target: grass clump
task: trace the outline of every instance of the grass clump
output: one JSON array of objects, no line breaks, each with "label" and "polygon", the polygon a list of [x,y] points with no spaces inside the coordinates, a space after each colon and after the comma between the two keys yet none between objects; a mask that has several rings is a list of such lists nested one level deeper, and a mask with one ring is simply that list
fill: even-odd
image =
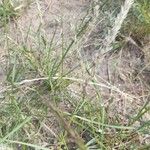
[{"label": "grass clump", "polygon": [[13,20],[14,20],[20,16],[24,9],[28,6],[30,2],[29,0],[19,1],[13,0],[15,1],[9,0],[2,0],[2,2],[0,4],[0,27],[4,27],[3,26],[7,25],[7,23]]},{"label": "grass clump", "polygon": [[11,2],[10,0],[4,0],[0,5],[0,25],[1,27],[7,24],[8,22],[14,18],[16,18],[19,14],[15,9],[15,8]]},{"label": "grass clump", "polygon": [[[149,148],[148,142],[144,142],[143,137],[148,134],[149,121],[143,119],[144,115],[149,111],[149,98],[139,110],[132,115],[128,114],[126,123],[122,119],[118,113],[111,115],[110,108],[115,98],[111,95],[107,98],[102,97],[101,90],[102,87],[110,89],[112,95],[114,91],[119,93],[119,100],[126,96],[131,100],[137,100],[136,96],[131,96],[113,85],[109,83],[99,82],[95,75],[91,76],[90,72],[81,57],[74,61],[79,61],[78,65],[69,68],[66,64],[70,56],[73,60],[75,50],[79,53],[81,41],[85,38],[92,25],[95,16],[90,11],[82,21],[82,22],[76,30],[74,37],[66,42],[61,31],[61,45],[59,49],[56,41],[57,37],[57,27],[54,31],[51,39],[47,39],[47,36],[43,33],[42,22],[39,26],[38,30],[33,32],[29,29],[25,38],[21,41],[17,41],[12,44],[13,40],[8,38],[5,46],[9,51],[7,61],[8,61],[6,69],[7,73],[4,89],[0,91],[3,95],[0,102],[0,144],[4,144],[11,145],[13,149],[32,150],[47,150],[51,149],[70,150],[93,150],[91,149],[99,150],[120,149],[118,150],[131,149],[142,149]],[[117,18],[115,17],[111,19],[115,21],[115,27],[112,27],[112,34],[106,35],[105,36],[107,40],[112,39],[107,43],[110,48],[124,22],[126,20],[128,12],[134,1],[130,1],[130,5],[122,6],[117,7],[117,13],[119,8],[123,8]],[[149,22],[147,19],[148,15],[144,13],[144,8],[142,8],[147,6],[139,1],[137,2],[132,10],[138,17],[132,16],[135,20],[144,24],[144,28],[147,30],[147,25]],[[8,1],[2,4],[2,22],[5,24],[18,15],[12,4]],[[105,100],[110,101],[110,106],[105,106]],[[143,22],[141,18],[137,19],[141,15],[145,18]],[[40,5],[39,4],[37,9],[41,10]],[[123,14],[122,20],[118,19]],[[80,71],[78,77],[76,71]],[[120,0],[118,4],[123,4]],[[105,6],[103,11],[107,11]],[[111,3],[111,1],[107,1],[107,3]],[[118,28],[117,26],[117,22],[119,22]],[[85,76],[86,72],[89,76]],[[75,91],[79,89],[79,93]],[[128,9],[124,9],[128,6]],[[114,109],[119,109],[119,107]]]},{"label": "grass clump", "polygon": [[[140,38],[142,37],[150,34],[150,2],[149,0],[145,0],[141,1],[142,0],[136,0],[131,11],[125,24],[126,28],[125,26],[125,32],[129,33],[130,32],[131,34],[131,31],[133,35],[138,38],[138,37]],[[131,30],[128,30],[129,29]]]}]

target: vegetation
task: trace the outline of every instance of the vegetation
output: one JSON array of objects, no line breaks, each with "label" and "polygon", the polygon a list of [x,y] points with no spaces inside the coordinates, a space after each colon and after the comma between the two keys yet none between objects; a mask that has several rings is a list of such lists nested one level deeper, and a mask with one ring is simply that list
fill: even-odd
[{"label": "vegetation", "polygon": [[[22,37],[18,41],[14,41],[9,34],[11,26],[22,14],[22,7],[20,4],[16,6],[11,0],[3,0],[0,6],[0,24],[2,32],[5,36],[1,36],[0,46],[6,49],[7,53],[5,65],[5,73],[6,78],[0,91],[0,149],[6,146],[11,148],[25,150],[48,150],[52,149],[65,150],[72,150],[76,149],[83,150],[117,149],[122,150],[129,149],[133,150],[137,149],[141,150],[150,149],[149,143],[144,141],[149,134],[149,127],[150,123],[148,119],[143,120],[144,116],[149,114],[149,97],[144,99],[144,104],[137,109],[133,116],[128,114],[126,124],[118,114],[111,117],[110,108],[105,106],[105,102],[99,89],[103,84],[97,80],[97,76],[91,71],[90,65],[82,60],[80,54],[78,60],[72,57],[79,53],[77,49],[81,46],[85,38],[91,31],[94,23],[95,27],[103,19],[106,24],[103,33],[107,44],[102,46],[98,45],[99,49],[103,48],[107,52],[120,51],[124,46],[124,38],[128,37],[132,35],[134,41],[139,40],[144,41],[144,37],[150,34],[150,0],[136,0],[133,4],[133,0],[125,0],[125,3],[119,0],[117,5],[115,0],[102,1],[102,4],[98,1],[91,3],[84,18],[77,24],[73,38],[65,40],[63,34],[60,40],[61,49],[58,49],[57,40],[57,29],[55,29],[50,41],[43,30],[42,22],[38,27],[38,31],[34,32],[28,29],[24,38],[18,27],[19,37]],[[124,97],[129,97],[132,99],[136,100],[136,95],[132,98],[129,94],[110,84],[106,84],[107,88],[120,94]],[[71,67],[68,65],[69,61],[79,61],[79,65]],[[36,1],[38,8],[39,16],[41,15],[40,2]],[[110,106],[114,99],[113,96],[109,98]],[[149,96],[149,88],[146,88],[147,94]],[[3,28],[8,28],[4,32]],[[94,15],[98,13],[98,17]],[[34,1],[29,4],[32,5]],[[121,16],[123,18],[117,18]]]},{"label": "vegetation", "polygon": [[[141,0],[137,0],[133,8],[132,9],[130,14],[129,17],[128,23],[126,23],[126,27],[129,27],[130,29],[134,34],[135,35],[140,38],[141,37],[145,35],[149,35],[150,31],[150,1],[146,0],[142,1]],[[133,24],[136,24],[136,26],[133,26]]]}]

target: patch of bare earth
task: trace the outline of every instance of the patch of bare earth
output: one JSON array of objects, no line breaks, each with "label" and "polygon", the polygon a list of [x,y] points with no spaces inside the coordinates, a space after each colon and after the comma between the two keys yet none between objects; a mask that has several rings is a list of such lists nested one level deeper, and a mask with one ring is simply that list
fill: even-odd
[{"label": "patch of bare earth", "polygon": [[[149,43],[149,38],[145,38],[143,42],[146,42],[146,47],[139,46],[131,40],[124,41],[124,46],[116,51],[102,55],[100,51],[95,50],[94,46],[85,44],[81,45],[79,49],[82,51],[82,56],[79,57],[77,52],[75,55],[69,55],[67,67],[69,68],[73,68],[72,66],[80,65],[80,67],[75,70],[73,74],[77,77],[87,81],[93,78],[99,83],[96,89],[102,96],[102,101],[98,101],[95,98],[96,95],[94,86],[89,84],[81,85],[83,84],[71,84],[68,88],[73,96],[76,96],[83,92],[83,89],[92,101],[106,106],[107,113],[110,118],[118,118],[123,125],[127,125],[129,118],[137,114],[137,112],[150,98],[149,94],[150,86],[150,81],[149,58],[147,58],[148,54],[150,50]],[[35,41],[34,36],[40,28],[43,34],[50,40],[53,35],[54,31],[56,30],[55,42],[59,49],[62,39],[62,35],[64,35],[64,38],[67,44],[69,39],[75,36],[76,32],[76,27],[84,16],[89,5],[89,1],[69,0],[43,0],[38,3],[34,2],[29,7],[15,22],[10,24],[10,30],[8,33],[12,46],[14,45],[18,45],[21,43],[27,44],[29,48],[36,47],[37,41]],[[43,123],[43,133],[45,130],[45,134],[56,136],[57,132],[55,127],[54,131],[50,131],[46,133],[50,128],[47,128],[56,124],[50,120]],[[89,70],[92,71],[90,75],[83,71],[81,63],[82,61],[92,66]],[[150,118],[149,114],[145,114],[145,115],[135,126]],[[3,75],[0,68],[0,82],[2,79]],[[3,50],[6,46],[2,44],[0,51],[4,51]],[[26,39],[29,29],[31,34]],[[90,36],[93,36],[98,33],[94,33]],[[4,61],[1,59],[2,55],[1,54],[0,61]],[[74,59],[78,57],[78,60]],[[101,33],[100,31],[97,32]],[[88,38],[87,41],[88,44]]]},{"label": "patch of bare earth", "polygon": [[[21,12],[21,16],[15,20],[14,20],[8,24],[9,27],[6,32],[2,27],[0,30],[1,34],[0,45],[0,60],[1,64],[0,69],[0,83],[2,84],[3,80],[5,79],[4,76],[4,72],[5,68],[4,63],[5,62],[4,58],[7,51],[7,50],[15,47],[19,47],[20,45],[24,44],[29,48],[27,49],[37,48],[37,54],[41,53],[42,50],[39,50],[38,47],[37,35],[39,30],[40,30],[40,34],[44,36],[50,41],[54,34],[55,32],[55,39],[54,41],[56,49],[56,54],[59,49],[60,49],[62,41],[62,34],[65,42],[68,44],[70,38],[75,36],[76,32],[76,28],[79,23],[82,19],[83,17],[86,13],[86,11],[90,4],[88,0],[87,1],[83,0],[75,0],[77,1],[71,0],[67,1],[61,0],[38,0],[40,1],[35,1],[31,3],[28,7]],[[19,8],[20,7],[27,5],[23,3],[18,3]]]}]

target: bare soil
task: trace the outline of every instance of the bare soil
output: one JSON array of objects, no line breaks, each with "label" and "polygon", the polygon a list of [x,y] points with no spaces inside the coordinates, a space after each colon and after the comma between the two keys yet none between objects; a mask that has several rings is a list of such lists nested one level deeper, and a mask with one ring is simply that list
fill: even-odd
[{"label": "bare soil", "polygon": [[[89,40],[83,45],[81,45],[85,48],[82,49],[83,59],[88,58],[89,63],[95,63],[96,65],[95,72],[99,78],[99,82],[103,83],[109,86],[113,86],[117,88],[117,90],[103,88],[99,89],[101,92],[104,99],[104,104],[110,109],[111,117],[115,114],[121,115],[121,118],[127,118],[128,114],[135,114],[137,109],[142,106],[149,97],[150,70],[148,70],[149,66],[149,60],[148,56],[149,50],[149,36],[142,42],[146,42],[146,47],[139,47],[135,45],[130,41],[126,42],[123,48],[120,50],[111,54],[103,55],[96,51],[94,45],[88,45],[86,43],[91,43],[91,39],[95,40],[96,32],[99,34],[101,29],[98,29],[89,35]],[[69,41],[69,39],[75,35],[75,29],[85,15],[90,3],[89,1],[79,0],[74,1],[74,0],[67,1],[61,0],[43,0],[45,1],[40,1],[39,5],[35,2],[30,5],[15,22],[10,23],[10,29],[8,32],[9,38],[12,42],[12,44],[18,44],[25,41],[26,34],[30,30],[33,35],[37,33],[39,28],[42,28],[43,34],[46,35],[47,39],[51,39],[56,28],[55,43],[59,46],[62,40],[62,33],[64,36],[64,41]],[[7,48],[6,48],[4,43],[1,42],[0,49],[1,52],[0,57],[1,66],[0,73],[0,81],[4,80],[5,77],[3,68],[4,58],[7,52]],[[29,47],[33,47],[36,45],[35,40],[31,35],[26,42]],[[73,56],[75,57],[70,59],[69,58],[67,66],[70,67],[75,66],[77,56]],[[94,97],[94,93],[92,94],[92,87],[87,87],[89,95],[93,95]],[[77,74],[82,74],[84,76],[80,71],[82,70],[76,70]],[[113,99],[112,104],[110,101]],[[98,53],[98,57],[96,54]],[[87,77],[85,74],[85,78]],[[74,86],[71,87],[75,88]]]},{"label": "bare soil", "polygon": [[[110,89],[102,87],[97,89],[102,95],[103,103],[106,107],[109,114],[110,118],[117,117],[121,119],[123,125],[127,124],[129,117],[136,114],[139,109],[144,105],[146,101],[150,99],[149,93],[150,89],[150,64],[149,59],[150,45],[150,38],[148,37],[145,39],[143,39],[142,43],[146,42],[145,46],[139,46],[133,43],[130,40],[125,42],[124,46],[116,51],[105,55],[101,55],[101,53],[96,51],[91,45],[87,47],[85,43],[83,44],[82,53],[82,57],[78,58],[77,53],[71,58],[68,58],[68,64],[65,66],[72,68],[72,66],[78,65],[78,61],[76,61],[76,58],[80,59],[83,57],[89,64],[93,64],[97,65],[93,67],[94,73],[93,75],[89,76],[80,71],[81,68],[76,70],[76,75],[87,80],[92,78],[95,74],[97,77],[99,82],[104,84],[111,88]],[[32,31],[33,35],[37,33],[39,28],[41,28],[44,35],[50,40],[56,28],[57,28],[56,34],[55,41],[59,48],[61,42],[62,34],[64,35],[64,40],[67,41],[75,35],[75,31],[76,27],[82,19],[85,14],[90,3],[88,1],[78,0],[44,0],[40,2],[40,6],[35,2],[31,4],[27,10],[14,22],[10,24],[10,29],[8,32],[9,37],[12,41],[12,45],[20,43],[25,41],[26,34],[28,30]],[[87,94],[95,103],[94,95],[96,94],[93,86],[86,85],[85,90]],[[3,64],[4,58],[5,53],[7,53],[7,48],[3,42],[0,46],[0,63]],[[81,93],[83,89],[81,85],[72,85],[68,88],[75,93]],[[36,42],[31,35],[25,43],[30,47],[34,47]],[[3,66],[1,66],[0,71],[0,83],[2,83],[5,77],[3,70]],[[150,116],[147,113],[138,124],[144,120],[148,120]],[[92,36],[97,33],[93,33]]]}]

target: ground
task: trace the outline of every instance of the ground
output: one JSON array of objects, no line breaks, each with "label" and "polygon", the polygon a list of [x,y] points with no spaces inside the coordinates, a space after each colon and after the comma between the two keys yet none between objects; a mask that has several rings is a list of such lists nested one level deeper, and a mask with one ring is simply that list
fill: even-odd
[{"label": "ground", "polygon": [[124,32],[122,28],[116,34],[111,50],[107,52],[103,52],[109,41],[105,46],[105,41],[110,30],[114,28],[112,24],[117,20],[114,16],[119,13],[122,2],[118,0],[118,3],[109,2],[104,5],[103,2],[86,0],[42,0],[15,3],[13,6],[17,11],[17,15],[11,16],[9,21],[1,26],[0,45],[0,111],[1,118],[0,125],[0,143],[8,145],[12,145],[12,148],[23,149],[49,149],[84,149],[95,147],[95,149],[140,149],[148,148],[150,139],[148,129],[150,115],[149,114],[150,66],[149,57],[150,59],[150,39],[149,32],[140,37],[131,30]]}]

